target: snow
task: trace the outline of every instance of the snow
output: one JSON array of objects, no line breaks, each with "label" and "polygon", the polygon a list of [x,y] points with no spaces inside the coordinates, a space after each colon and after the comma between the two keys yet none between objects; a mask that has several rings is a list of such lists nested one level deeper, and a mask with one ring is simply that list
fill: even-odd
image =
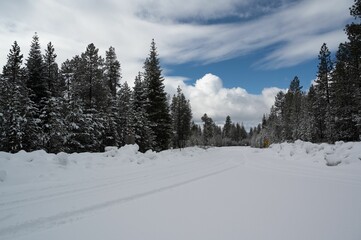
[{"label": "snow", "polygon": [[276,144],[267,149],[255,149],[247,147],[199,148],[189,148],[181,150],[170,150],[158,153],[153,152],[139,153],[137,145],[128,145],[122,148],[108,147],[104,153],[47,154],[44,150],[27,153],[23,151],[15,154],[0,152],[0,239],[30,240],[61,239],[161,239],[210,239],[311,239],[324,240],[340,239],[361,240],[361,143],[350,143],[338,142],[334,145],[297,142]]}]

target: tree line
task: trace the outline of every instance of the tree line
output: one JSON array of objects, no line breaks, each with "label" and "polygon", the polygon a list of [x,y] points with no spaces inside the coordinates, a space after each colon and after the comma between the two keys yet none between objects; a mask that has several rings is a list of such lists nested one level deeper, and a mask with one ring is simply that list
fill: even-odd
[{"label": "tree line", "polygon": [[42,55],[38,34],[33,36],[28,57],[23,67],[23,56],[15,40],[7,56],[7,61],[0,76],[0,151],[15,152],[22,150],[31,151],[41,149],[55,153],[63,151],[68,152],[103,151],[106,146],[120,146],[137,143],[141,152],[149,150],[160,151],[171,148],[181,148],[189,146],[226,146],[249,145],[263,148],[271,143],[300,140],[315,142],[360,141],[361,131],[361,1],[355,0],[355,4],[349,9],[356,22],[346,25],[345,30],[349,40],[339,45],[335,60],[331,61],[331,54],[326,44],[323,44],[320,51],[317,78],[307,92],[302,91],[297,75],[291,82],[288,91],[278,93],[269,114],[264,116],[261,123],[247,132],[242,124],[232,122],[230,116],[226,117],[223,127],[218,126],[206,113],[201,117],[202,125],[193,122],[190,102],[185,97],[180,86],[173,97],[169,97],[164,89],[164,80],[155,42],[151,42],[150,52],[144,63],[143,70],[135,77],[133,89],[126,82],[121,83],[121,65],[117,58],[114,47],[110,47],[102,58],[94,44],[89,44],[84,52],[67,60],[58,66],[54,47],[50,41]]},{"label": "tree line", "polygon": [[63,151],[68,152],[103,151],[106,146],[116,146],[120,147],[126,144],[138,144],[141,152],[149,150],[160,151],[170,148],[182,148],[196,145],[209,146],[235,145],[239,144],[246,134],[243,125],[231,124],[230,120],[225,124],[226,131],[222,136],[222,129],[214,124],[212,119],[204,115],[204,128],[192,122],[192,113],[190,103],[179,86],[176,93],[171,99],[164,90],[164,80],[155,42],[152,41],[149,55],[144,62],[143,70],[135,78],[133,88],[129,87],[128,82],[121,83],[121,65],[117,58],[114,47],[110,47],[105,54],[105,58],[99,55],[99,50],[93,44],[89,44],[84,52],[62,63],[60,69],[56,61],[57,56],[51,41],[42,55],[38,34],[34,34],[28,56],[23,67],[23,56],[16,41],[12,45],[0,78],[0,151],[15,152],[22,150],[30,151],[42,149],[54,153]]},{"label": "tree line", "polygon": [[103,151],[105,146],[121,146],[131,143],[137,143],[143,152],[149,149],[160,151],[169,148],[172,141],[174,146],[182,147],[190,132],[185,130],[190,124],[192,117],[189,101],[185,99],[181,89],[174,95],[170,105],[164,89],[163,79],[155,42],[152,40],[150,53],[145,62],[143,71],[136,75],[133,90],[128,86],[127,82],[121,84],[121,67],[113,47],[106,51],[105,59],[100,56],[94,44],[89,44],[84,52],[61,64],[60,69],[56,61],[57,56],[51,41],[42,56],[38,35],[34,34],[29,54],[23,67],[23,56],[16,41],[13,44],[7,57],[7,62],[0,77],[0,151],[15,152],[22,150],[29,151],[43,149],[49,152],[65,152]]},{"label": "tree line", "polygon": [[307,92],[302,91],[302,87],[297,75],[291,82],[287,93],[279,92],[275,98],[275,102],[268,115],[263,117],[262,123],[257,127],[257,134],[253,135],[251,141],[251,145],[261,147],[268,145],[270,143],[277,143],[287,141],[293,141],[299,139],[312,142],[326,142],[333,143],[336,141],[359,141],[361,136],[361,26],[360,22],[361,18],[361,0],[355,0],[355,4],[350,9],[350,14],[354,17],[355,21],[345,26],[345,31],[349,40],[340,44],[333,60],[331,58],[331,54],[326,44],[322,45],[318,56],[319,62],[318,67],[317,78]]}]

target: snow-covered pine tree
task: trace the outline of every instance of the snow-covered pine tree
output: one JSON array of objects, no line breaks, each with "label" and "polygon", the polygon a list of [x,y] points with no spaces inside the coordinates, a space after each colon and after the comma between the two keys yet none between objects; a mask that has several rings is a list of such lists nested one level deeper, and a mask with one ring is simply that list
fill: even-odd
[{"label": "snow-covered pine tree", "polygon": [[[277,115],[278,120],[277,124],[279,129],[280,129],[279,135],[279,139],[281,142],[286,140],[287,139],[286,135],[286,128],[288,128],[288,122],[287,114],[288,112],[286,102],[286,98],[285,94],[281,91],[279,92],[278,92],[275,98],[275,105],[274,103],[275,108],[274,110],[276,115]],[[255,133],[253,130],[253,134]]]},{"label": "snow-covered pine tree", "polygon": [[172,124],[173,130],[173,148],[184,148],[190,136],[192,115],[191,108],[189,101],[185,97],[180,87],[178,85],[177,91],[177,95],[173,96],[171,105],[170,109],[171,109]]},{"label": "snow-covered pine tree", "polygon": [[[29,146],[27,150],[34,150],[33,147],[37,149],[43,147],[45,142],[43,130],[42,126],[43,124],[42,118],[44,118],[43,113],[46,104],[50,97],[49,92],[47,88],[47,83],[45,77],[45,66],[37,33],[35,33],[32,40],[28,57],[26,61],[26,65],[27,79],[26,83],[30,99],[34,104],[32,104],[31,111],[27,116],[27,122],[29,129],[27,136],[27,140]],[[36,130],[29,131],[34,126]],[[36,128],[34,124],[38,125]]]},{"label": "snow-covered pine tree", "polygon": [[68,105],[70,98],[71,91],[70,93],[71,82],[73,81],[74,75],[73,77],[74,71],[74,69],[72,65],[72,61],[71,61],[68,59],[62,63],[61,66],[59,76],[60,80],[60,84],[61,83],[59,87],[61,92],[63,92],[63,96],[66,103]]},{"label": "snow-covered pine tree", "polygon": [[152,148],[154,139],[154,134],[150,126],[151,124],[148,117],[147,110],[148,101],[147,94],[147,88],[145,83],[142,79],[141,73],[139,72],[135,79],[132,95],[132,104],[134,115],[134,121],[133,123],[134,127],[134,131],[135,143],[138,144],[140,152],[144,152]]},{"label": "snow-covered pine tree", "polygon": [[122,146],[126,144],[134,144],[135,142],[134,131],[134,110],[132,106],[132,92],[130,88],[127,83],[126,81],[124,84],[122,84],[118,92],[117,104],[118,118],[117,128],[118,134],[120,137],[120,146]]},{"label": "snow-covered pine tree", "polygon": [[[71,87],[71,93],[72,103],[70,107],[75,109],[77,114],[81,114],[84,116],[78,116],[74,119],[83,119],[87,124],[86,128],[87,128],[86,132],[82,133],[87,135],[87,139],[79,137],[85,141],[83,147],[89,151],[101,151],[104,147],[105,131],[106,119],[104,119],[103,111],[106,111],[110,95],[103,76],[103,59],[98,54],[98,50],[91,42],[87,47],[85,52],[81,54],[81,57],[75,56],[72,60],[73,73]],[[76,133],[81,134],[78,130]],[[74,104],[78,104],[78,106],[74,106]]]},{"label": "snow-covered pine tree", "polygon": [[345,30],[349,40],[348,44],[348,48],[350,57],[346,64],[347,64],[348,72],[349,79],[355,87],[355,92],[353,98],[355,102],[358,112],[352,116],[357,123],[357,132],[359,136],[358,141],[361,137],[361,73],[360,75],[361,69],[361,0],[355,0],[353,5],[350,9],[350,15],[354,17],[354,21],[350,24],[346,25]]},{"label": "snow-covered pine tree", "polygon": [[332,74],[333,83],[332,86],[334,94],[333,108],[333,112],[335,115],[335,139],[339,140],[348,141],[354,141],[359,140],[359,135],[357,127],[357,121],[355,117],[358,113],[358,108],[359,104],[357,101],[357,85],[350,73],[353,71],[349,71],[350,65],[348,64],[351,60],[349,44],[345,43],[346,44],[340,44],[338,50],[336,54],[336,66]]},{"label": "snow-covered pine tree", "polygon": [[[232,125],[231,117],[228,115],[226,118],[225,123],[223,127],[222,132],[223,145],[227,146],[230,145],[231,145],[231,141]],[[234,134],[236,131],[237,138],[240,138],[238,137],[239,135],[237,129],[235,129]]]},{"label": "snow-covered pine tree", "polygon": [[301,98],[300,113],[299,120],[300,118],[299,129],[299,139],[303,140],[304,141],[308,141],[313,142],[316,136],[315,117],[312,107],[311,103],[312,103],[309,99],[313,98],[314,94],[314,90],[313,86],[312,86],[309,91],[308,95],[303,94]]},{"label": "snow-covered pine tree", "polygon": [[106,51],[106,55],[104,67],[104,75],[106,83],[111,93],[112,98],[115,99],[116,97],[117,90],[120,86],[121,74],[121,67],[120,63],[117,59],[117,58],[114,47],[110,47],[108,51]]},{"label": "snow-covered pine tree", "polygon": [[15,40],[7,57],[7,62],[3,69],[3,71],[0,80],[1,81],[0,88],[0,108],[1,120],[0,147],[2,151],[17,152],[22,148],[23,138],[24,132],[23,134],[24,118],[23,120],[24,110],[22,105],[18,98],[20,93],[20,87],[23,86],[21,73],[23,70],[21,66],[23,56],[20,52],[20,48]]},{"label": "snow-covered pine tree", "polygon": [[292,100],[290,112],[290,122],[292,134],[292,139],[295,140],[300,139],[302,134],[301,133],[300,124],[301,126],[301,117],[300,119],[301,113],[302,94],[301,88],[302,90],[302,86],[300,86],[300,81],[299,79],[296,75],[293,80],[292,80],[290,84],[289,93],[292,94]]},{"label": "snow-covered pine tree", "polygon": [[212,143],[212,138],[213,138],[215,134],[214,130],[214,126],[215,126],[212,118],[208,117],[209,116],[205,113],[201,118],[201,119],[203,123],[203,145],[206,146],[206,147],[211,145]]},{"label": "snow-covered pine tree", "polygon": [[84,104],[86,112],[92,112],[95,110],[99,111],[103,110],[106,105],[108,99],[106,87],[106,84],[104,84],[103,71],[103,61],[102,57],[98,55],[99,48],[94,47],[96,46],[92,43],[87,46],[87,47],[85,52],[81,54],[81,65],[79,66],[80,74],[79,79],[75,79],[80,83],[78,90]]},{"label": "snow-covered pine tree", "polygon": [[147,96],[149,103],[147,107],[147,112],[149,120],[151,124],[150,126],[154,135],[154,142],[153,149],[156,151],[161,151],[169,148],[172,133],[171,120],[167,99],[167,95],[164,89],[164,79],[161,74],[162,70],[161,71],[160,63],[155,43],[153,38],[151,45],[150,53],[144,64],[144,80],[146,84],[147,88]]},{"label": "snow-covered pine tree", "polygon": [[191,133],[189,141],[190,146],[199,146],[201,145],[203,141],[202,134],[202,130],[200,125],[194,123],[194,121],[192,121],[191,124]]},{"label": "snow-covered pine tree", "polygon": [[94,124],[94,118],[92,114],[83,112],[84,107],[81,106],[81,104],[74,104],[71,111],[69,111],[66,117],[66,121],[68,125],[66,141],[66,150],[70,152],[86,152],[101,151],[99,141],[100,136],[97,134],[98,130]]},{"label": "snow-covered pine tree", "polygon": [[316,121],[323,122],[320,126],[321,141],[333,141],[334,139],[333,135],[334,131],[334,118],[331,107],[331,91],[330,87],[331,83],[330,75],[331,77],[332,64],[330,56],[331,54],[325,42],[321,47],[318,58],[319,59],[318,72],[316,81],[315,90],[317,96],[316,101],[318,112],[317,110]]},{"label": "snow-covered pine tree", "polygon": [[15,40],[10,51],[6,65],[4,66],[1,78],[0,93],[1,93],[0,100],[0,107],[3,124],[1,128],[2,133],[0,135],[1,149],[5,151],[16,152],[22,149],[29,151],[37,149],[40,130],[35,119],[37,119],[32,115],[35,111],[34,108],[34,104],[30,99],[28,95],[28,89],[26,86],[26,70],[21,66],[23,56],[20,52],[20,48]]},{"label": "snow-covered pine tree", "polygon": [[[64,78],[66,87],[65,96],[66,106],[66,119],[67,125],[66,150],[70,152],[101,151],[103,146],[104,125],[96,109],[89,109],[89,103],[87,106],[85,101],[90,99],[87,93],[89,93],[89,89],[87,83],[86,78],[89,74],[85,66],[86,66],[83,59],[77,55],[70,61],[66,61],[62,66],[62,77]],[[85,91],[83,88],[85,85]]]},{"label": "snow-covered pine tree", "polygon": [[30,91],[30,96],[31,100],[35,103],[39,110],[43,107],[44,103],[49,97],[47,89],[47,84],[45,79],[44,68],[44,63],[38,36],[36,32],[33,37],[29,53],[26,64],[28,77],[27,80],[27,86]]},{"label": "snow-covered pine tree", "polygon": [[56,56],[54,47],[50,41],[45,51],[44,60],[44,77],[49,97],[44,103],[45,105],[40,116],[41,120],[41,126],[44,134],[43,139],[43,145],[48,152],[57,153],[55,152],[65,151],[64,144],[66,137],[67,133],[67,124],[65,121],[66,118],[64,108],[65,108],[64,93],[63,83],[61,82],[62,78],[59,77],[59,71],[58,66],[56,62]]},{"label": "snow-covered pine tree", "polygon": [[108,92],[108,102],[106,107],[103,112],[104,120],[105,127],[104,138],[103,142],[105,146],[115,146],[120,145],[120,137],[117,130],[117,120],[119,116],[117,106],[117,90],[120,86],[121,74],[121,67],[120,63],[117,58],[114,47],[110,47],[108,51],[106,51],[106,56],[104,66],[104,83]]},{"label": "snow-covered pine tree", "polygon": [[60,85],[59,70],[58,65],[56,62],[57,53],[56,55],[54,47],[51,42],[49,42],[46,49],[45,48],[45,53],[43,57],[44,61],[44,79],[46,83],[46,88],[48,92],[48,94],[52,97],[57,97],[61,95],[60,89],[61,83]]}]

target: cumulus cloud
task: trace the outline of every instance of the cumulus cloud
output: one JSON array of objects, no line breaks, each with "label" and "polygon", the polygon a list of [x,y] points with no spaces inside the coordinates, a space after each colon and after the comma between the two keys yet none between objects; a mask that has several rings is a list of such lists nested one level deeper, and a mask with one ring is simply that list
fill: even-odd
[{"label": "cumulus cloud", "polygon": [[239,87],[231,88],[224,88],[223,85],[222,79],[215,75],[209,73],[196,81],[194,85],[188,85],[184,83],[184,79],[180,78],[166,78],[166,87],[169,92],[174,93],[177,86],[181,87],[186,97],[190,100],[192,108],[194,120],[198,123],[205,112],[210,117],[219,124],[223,124],[227,115],[231,116],[233,122],[243,122],[248,127],[257,125],[262,118],[263,114],[269,113],[269,111],[274,102],[274,98],[279,91],[286,91],[275,87],[263,89],[262,93],[258,95],[248,93],[245,89]]}]

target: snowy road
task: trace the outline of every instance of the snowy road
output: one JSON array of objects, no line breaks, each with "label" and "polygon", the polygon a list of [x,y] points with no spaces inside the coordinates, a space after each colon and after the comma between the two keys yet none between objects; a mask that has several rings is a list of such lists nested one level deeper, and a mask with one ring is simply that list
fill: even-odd
[{"label": "snowy road", "polygon": [[[204,150],[194,148],[183,151],[170,151],[157,154],[140,155],[130,151],[107,156],[103,154],[81,154],[60,158],[53,155],[38,154],[34,153],[30,161],[26,154],[2,161],[0,167],[7,170],[8,177],[0,186],[0,239],[156,239],[338,239],[361,239],[361,161],[334,167],[327,167],[324,161],[320,161],[315,157],[310,161],[301,161],[288,157],[283,157],[282,153],[274,149],[262,150],[236,147]],[[9,157],[0,155],[4,160]]]}]

